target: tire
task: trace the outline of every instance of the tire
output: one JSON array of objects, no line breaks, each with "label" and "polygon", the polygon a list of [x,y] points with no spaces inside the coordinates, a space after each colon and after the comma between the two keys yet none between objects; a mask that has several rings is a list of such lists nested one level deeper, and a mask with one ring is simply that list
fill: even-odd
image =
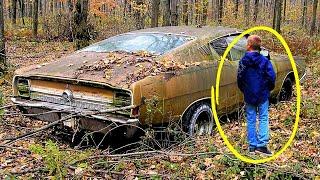
[{"label": "tire", "polygon": [[290,78],[286,78],[280,91],[279,97],[279,101],[288,101],[292,98],[293,94],[293,83],[291,79]]},{"label": "tire", "polygon": [[186,133],[190,136],[195,136],[199,135],[212,134],[214,122],[213,119],[213,115],[211,107],[209,103],[201,102],[202,103],[197,103],[188,109],[183,119],[184,129]]}]

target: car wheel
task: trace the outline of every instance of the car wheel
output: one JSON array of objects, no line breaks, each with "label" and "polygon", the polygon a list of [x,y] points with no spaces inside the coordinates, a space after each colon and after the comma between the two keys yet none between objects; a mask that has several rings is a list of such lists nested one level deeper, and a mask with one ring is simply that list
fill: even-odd
[{"label": "car wheel", "polygon": [[184,121],[185,131],[191,136],[203,135],[212,133],[214,123],[212,110],[209,104],[207,103],[201,102],[203,103],[197,103],[190,108],[189,109],[186,114]]},{"label": "car wheel", "polygon": [[279,96],[279,100],[282,101],[287,101],[291,99],[293,94],[293,84],[291,79],[290,78],[286,78],[281,89]]}]

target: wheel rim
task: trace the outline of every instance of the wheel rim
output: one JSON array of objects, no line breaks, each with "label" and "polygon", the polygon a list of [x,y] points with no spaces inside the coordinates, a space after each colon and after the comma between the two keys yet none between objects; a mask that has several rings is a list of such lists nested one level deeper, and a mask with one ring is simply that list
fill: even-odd
[{"label": "wheel rim", "polygon": [[213,120],[211,116],[210,117],[210,113],[206,112],[201,112],[203,113],[200,113],[196,121],[194,130],[194,134],[198,136],[204,135],[206,134],[210,134],[212,130],[213,124]]}]

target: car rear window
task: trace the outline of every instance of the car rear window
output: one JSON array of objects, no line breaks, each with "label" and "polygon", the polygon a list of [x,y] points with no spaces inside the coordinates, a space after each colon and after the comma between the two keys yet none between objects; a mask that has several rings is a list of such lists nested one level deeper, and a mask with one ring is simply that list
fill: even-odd
[{"label": "car rear window", "polygon": [[115,36],[97,43],[90,46],[80,51],[84,51],[103,52],[122,51],[131,52],[146,51],[153,54],[158,54],[160,55],[180,46],[193,39],[193,38],[187,36],[171,34],[151,33],[137,33],[135,34],[124,34],[117,36]]}]

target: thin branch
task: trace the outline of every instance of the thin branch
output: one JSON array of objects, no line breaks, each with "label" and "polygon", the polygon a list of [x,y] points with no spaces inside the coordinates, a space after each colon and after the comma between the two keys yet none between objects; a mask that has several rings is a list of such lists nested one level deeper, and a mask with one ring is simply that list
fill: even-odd
[{"label": "thin branch", "polygon": [[11,149],[25,151],[29,151],[29,150],[24,148],[16,147],[5,145],[0,145],[0,149]]},{"label": "thin branch", "polygon": [[0,107],[0,110],[12,107],[15,107],[17,105],[6,105],[8,106],[4,106]]},{"label": "thin branch", "polygon": [[53,122],[40,128],[30,132],[24,134],[17,137],[12,138],[8,138],[2,139],[0,141],[9,141],[4,143],[5,144],[12,143],[14,141],[18,141],[16,140],[23,139],[25,137],[29,137],[36,134],[53,126],[57,125],[57,124],[65,121],[70,119],[71,118],[77,116],[72,114],[62,118],[59,120]]}]

